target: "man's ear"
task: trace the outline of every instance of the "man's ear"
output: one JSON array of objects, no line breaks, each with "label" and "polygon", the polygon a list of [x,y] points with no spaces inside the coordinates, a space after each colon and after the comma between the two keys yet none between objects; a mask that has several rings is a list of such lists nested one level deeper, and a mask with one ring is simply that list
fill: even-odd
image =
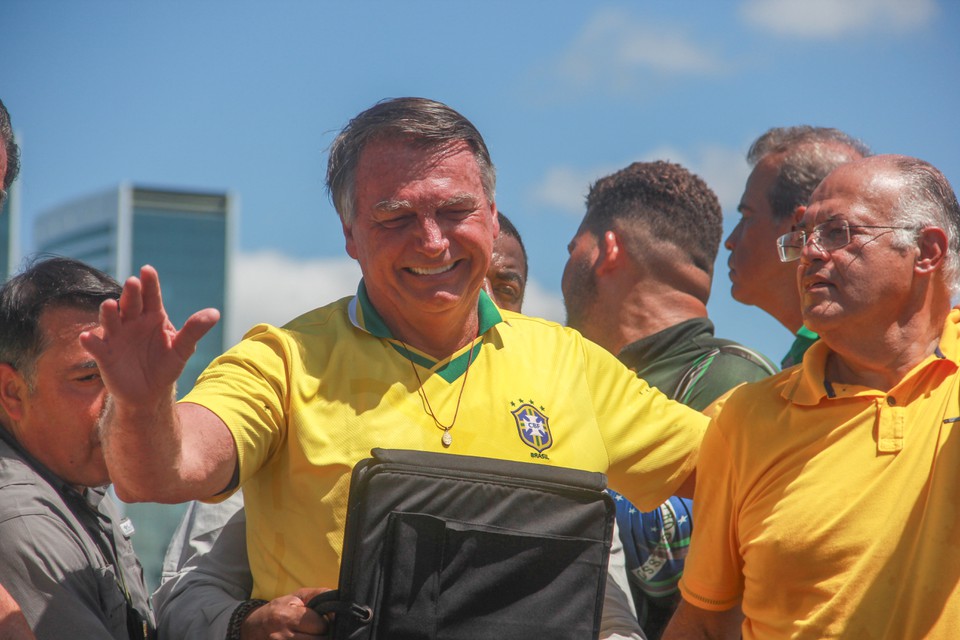
[{"label": "man's ear", "polygon": [[613,271],[619,267],[624,257],[623,249],[620,240],[615,231],[611,230],[606,230],[598,240],[598,256],[595,268],[597,275],[605,274]]},{"label": "man's ear", "polygon": [[789,231],[795,230],[797,226],[803,217],[807,207],[805,205],[801,205],[796,207],[791,218],[791,227]]},{"label": "man's ear", "polygon": [[348,255],[352,258],[356,260],[358,259],[355,242],[352,233],[352,225],[348,225],[345,220],[341,219],[342,228],[345,240],[345,248]]},{"label": "man's ear", "polygon": [[919,251],[916,259],[915,270],[919,273],[930,274],[942,266],[948,247],[948,239],[943,229],[936,227],[927,227],[920,231],[918,242]]},{"label": "man's ear", "polygon": [[19,421],[22,417],[23,396],[27,393],[27,386],[22,374],[7,363],[0,363],[0,405],[12,421]]}]

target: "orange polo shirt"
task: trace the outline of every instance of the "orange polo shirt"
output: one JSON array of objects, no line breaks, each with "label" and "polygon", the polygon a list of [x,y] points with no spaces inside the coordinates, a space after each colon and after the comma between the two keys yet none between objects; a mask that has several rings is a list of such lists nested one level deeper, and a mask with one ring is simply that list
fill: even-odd
[{"label": "orange polo shirt", "polygon": [[686,601],[705,610],[727,610],[740,600],[745,616],[743,638],[960,638],[960,433],[956,432],[960,416],[960,310],[948,316],[937,351],[916,366],[889,393],[852,385],[832,385],[823,378],[829,349],[822,341],[812,346],[801,366],[739,389],[724,404],[705,435],[699,460],[694,516],[697,526],[680,587]]}]

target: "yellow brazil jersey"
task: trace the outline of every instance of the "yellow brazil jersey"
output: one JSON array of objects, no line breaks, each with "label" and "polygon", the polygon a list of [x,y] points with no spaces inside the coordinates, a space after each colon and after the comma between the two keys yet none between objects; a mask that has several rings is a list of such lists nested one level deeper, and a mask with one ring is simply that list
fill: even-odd
[{"label": "yellow brazil jersey", "polygon": [[[305,314],[281,328],[259,324],[239,344],[213,362],[184,401],[204,405],[217,414],[232,432],[237,446],[248,521],[248,547],[256,597],[273,598],[303,587],[336,587],[351,469],[375,447],[447,452],[607,472],[612,485],[644,509],[652,509],[673,493],[693,468],[706,419],[648,387],[606,351],[553,322],[499,310],[482,291],[479,300],[480,337],[440,362],[395,340],[369,301],[362,283],[357,294]],[[443,432],[428,412],[428,405],[445,426],[456,416],[449,448],[441,443]]]}]

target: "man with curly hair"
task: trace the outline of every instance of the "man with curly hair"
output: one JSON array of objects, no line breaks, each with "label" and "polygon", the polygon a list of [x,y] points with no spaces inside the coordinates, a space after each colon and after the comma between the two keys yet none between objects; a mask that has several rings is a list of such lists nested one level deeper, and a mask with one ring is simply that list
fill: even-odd
[{"label": "man with curly hair", "polygon": [[[702,179],[677,163],[639,161],[594,183],[587,197],[587,213],[568,249],[570,253],[562,281],[569,325],[611,352],[638,375],[670,397],[703,412],[718,398],[743,382],[760,380],[777,370],[763,355],[732,341],[716,338],[706,307],[722,231],[722,211],[717,196]],[[649,639],[658,638],[679,600],[677,587],[692,529],[691,501],[673,496],[655,511],[641,512],[616,493],[618,521],[639,616]]]}]

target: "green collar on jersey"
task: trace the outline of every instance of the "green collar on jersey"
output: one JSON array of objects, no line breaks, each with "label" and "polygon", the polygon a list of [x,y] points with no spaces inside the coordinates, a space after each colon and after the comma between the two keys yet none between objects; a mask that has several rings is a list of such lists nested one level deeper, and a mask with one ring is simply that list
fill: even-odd
[{"label": "green collar on jersey", "polygon": [[[361,279],[356,296],[352,302],[350,315],[352,323],[360,329],[378,338],[390,340],[390,345],[402,355],[424,368],[432,369],[438,362],[426,356],[406,348],[394,337],[378,312],[369,299],[364,282]],[[469,359],[476,360],[482,347],[482,340],[475,344],[473,348],[452,359],[433,372],[451,383],[464,374]],[[499,310],[484,290],[479,293],[478,307],[479,335],[481,336],[503,320]]]}]

